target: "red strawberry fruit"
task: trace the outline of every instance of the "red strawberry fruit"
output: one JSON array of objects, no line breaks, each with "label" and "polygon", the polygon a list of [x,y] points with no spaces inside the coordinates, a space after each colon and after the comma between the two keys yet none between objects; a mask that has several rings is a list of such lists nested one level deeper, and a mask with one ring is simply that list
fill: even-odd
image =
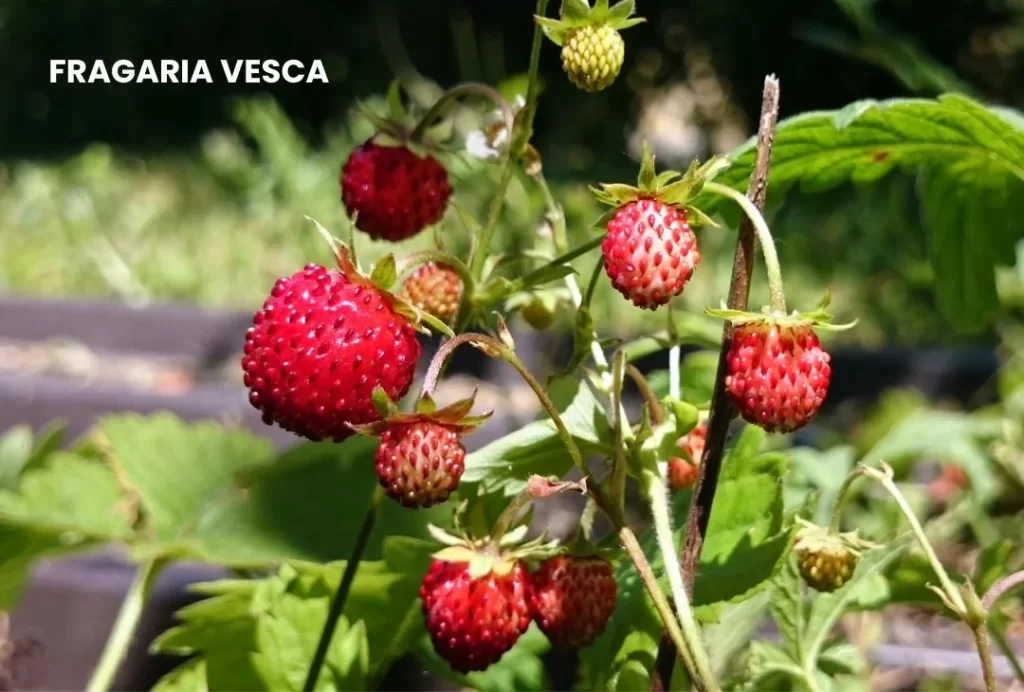
[{"label": "red strawberry fruit", "polygon": [[342,440],[354,433],[349,425],[369,423],[380,418],[372,402],[373,389],[380,387],[392,400],[405,396],[412,382],[421,350],[411,321],[395,310],[388,294],[354,274],[310,264],[302,271],[277,281],[246,335],[242,366],[251,404],[262,412],[264,421],[313,440]]},{"label": "red strawberry fruit", "polygon": [[764,317],[742,322],[736,325],[727,359],[728,371],[725,382],[727,392],[743,418],[771,432],[791,433],[805,425],[814,417],[826,396],[831,376],[830,355],[823,350],[810,322]]},{"label": "red strawberry fruit", "polygon": [[603,558],[595,556],[582,557],[559,555],[544,561],[533,575],[533,589],[531,601],[535,620],[554,646],[561,648],[578,648],[588,646],[601,635],[615,610],[617,601],[617,586],[610,563]]},{"label": "red strawberry fruit", "polygon": [[380,483],[390,497],[409,508],[425,508],[444,502],[457,488],[464,469],[465,451],[460,437],[478,428],[491,414],[469,416],[474,403],[473,398],[463,399],[439,410],[428,394],[424,394],[417,402],[415,412],[401,413],[390,398],[381,396],[387,392],[379,391],[375,394],[376,404],[384,419],[369,424],[352,426],[361,434],[381,437],[375,458],[375,469]]},{"label": "red strawberry fruit", "polygon": [[421,157],[405,146],[385,146],[377,144],[371,138],[352,152],[343,167],[341,177],[341,197],[350,217],[354,219],[355,226],[375,239],[399,241],[409,238],[442,219],[452,192],[445,168],[431,155]]},{"label": "red strawberry fruit", "polygon": [[602,244],[602,250],[605,270],[615,288],[639,308],[654,309],[665,304],[672,298],[681,294],[700,260],[695,237],[687,221],[686,212],[655,199],[643,199],[621,206],[607,225],[607,234]]},{"label": "red strawberry fruit", "polygon": [[688,433],[677,440],[676,446],[685,453],[687,458],[673,457],[668,459],[668,482],[672,491],[679,491],[691,487],[696,481],[699,474],[699,465],[702,460],[707,434],[707,424],[699,424]]},{"label": "red strawberry fruit", "polygon": [[696,161],[684,175],[669,170],[656,176],[653,156],[645,144],[637,187],[619,184],[601,186],[592,190],[598,200],[613,207],[602,219],[608,231],[602,243],[604,268],[614,287],[637,307],[651,309],[667,304],[673,297],[680,295],[701,260],[691,224],[712,224],[710,219],[690,203],[718,163],[715,159],[698,168]]},{"label": "red strawberry fruit", "polygon": [[530,574],[522,560],[479,555],[479,559],[456,560],[434,559],[419,590],[426,627],[436,652],[456,671],[464,673],[486,669],[512,648],[529,626],[531,619],[529,601],[532,588]]},{"label": "red strawberry fruit", "polygon": [[404,283],[400,295],[410,303],[420,309],[433,315],[447,324],[452,324],[457,316],[462,298],[464,288],[462,279],[456,271],[447,265],[430,262],[419,267]]},{"label": "red strawberry fruit", "polygon": [[458,431],[452,427],[429,421],[392,425],[383,431],[376,455],[376,472],[380,483],[390,496],[405,506],[415,508],[428,507],[444,502],[457,487],[464,470],[465,449],[461,443]]}]

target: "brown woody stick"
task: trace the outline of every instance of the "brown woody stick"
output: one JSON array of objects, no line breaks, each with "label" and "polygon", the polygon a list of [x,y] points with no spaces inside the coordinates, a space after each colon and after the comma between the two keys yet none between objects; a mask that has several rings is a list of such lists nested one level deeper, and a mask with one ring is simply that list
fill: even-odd
[{"label": "brown woody stick", "polygon": [[[727,368],[726,357],[731,344],[732,326],[727,322],[723,329],[723,337],[709,419],[706,445],[691,503],[682,550],[682,570],[687,589],[692,598],[700,555],[710,516],[722,463],[724,448],[730,425],[736,413],[724,389],[724,382]],[[758,209],[764,211],[773,140],[778,117],[780,83],[774,75],[769,75],[764,82],[763,98],[757,140],[756,159],[747,192],[748,197]],[[728,299],[728,308],[740,310],[747,309],[755,252],[755,233],[752,223],[744,216],[739,229]],[[663,635],[657,661],[657,673],[654,677],[654,686],[661,685],[663,689],[669,689],[674,664],[677,654],[673,642]]]}]

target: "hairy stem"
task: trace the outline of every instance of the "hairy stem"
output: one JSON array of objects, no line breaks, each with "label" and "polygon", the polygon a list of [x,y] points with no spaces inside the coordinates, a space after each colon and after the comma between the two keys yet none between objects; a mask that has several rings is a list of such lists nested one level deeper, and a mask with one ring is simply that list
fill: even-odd
[{"label": "hairy stem", "polygon": [[692,679],[696,681],[701,680],[694,661],[668,601],[665,597],[634,533],[628,526],[621,526],[618,531],[620,540],[627,554],[635,566],[641,579],[650,595],[669,636],[675,644],[677,651]]},{"label": "hairy stem", "polygon": [[697,677],[694,679],[703,681],[702,687],[707,690],[717,690],[718,686],[693,613],[679,564],[679,559],[672,531],[671,516],[666,488],[660,475],[652,471],[645,471],[642,481],[651,509],[658,546],[663,560],[680,625],[694,661]]},{"label": "hairy stem", "polygon": [[475,95],[483,97],[491,101],[500,111],[507,131],[511,134],[514,123],[514,113],[510,105],[500,92],[488,85],[482,83],[468,82],[456,86],[445,92],[420,120],[417,124],[410,137],[414,141],[420,140],[428,127],[450,107],[459,97]]},{"label": "hairy stem", "polygon": [[773,313],[786,314],[786,304],[781,270],[774,241],[768,226],[761,212],[748,197],[733,188],[713,182],[707,182],[704,186],[704,190],[730,198],[740,206],[753,226],[764,258],[769,286],[770,298],[770,306]]},{"label": "hairy stem", "polygon": [[518,517],[523,509],[532,502],[534,498],[528,491],[524,490],[509,503],[499,516],[495,523],[491,533],[492,540],[496,543],[507,533],[509,529]]},{"label": "hairy stem", "polygon": [[829,533],[836,534],[840,532],[841,526],[842,509],[847,495],[854,482],[863,474],[859,466],[857,467],[847,475],[837,492],[831,514]]},{"label": "hairy stem", "polygon": [[980,623],[972,628],[981,663],[986,690],[986,692],[996,692],[997,688],[987,625],[984,623]]},{"label": "hairy stem", "polygon": [[1022,570],[1002,578],[993,584],[988,590],[982,599],[982,604],[986,612],[990,610],[995,603],[1007,592],[1019,586],[1024,585],[1024,570]]},{"label": "hairy stem", "polygon": [[383,488],[377,485],[371,496],[370,503],[364,515],[337,590],[332,599],[326,621],[318,642],[303,688],[307,692],[314,690],[327,656],[339,620],[344,610],[346,602],[375,523],[384,494]]},{"label": "hairy stem", "polygon": [[[665,419],[664,409],[647,380],[641,372],[636,366],[630,364],[625,366],[625,373],[634,383],[640,391],[642,397],[647,405],[651,418],[651,422],[655,425],[661,424]],[[624,359],[625,355],[620,351],[615,355]]]},{"label": "hairy stem", "polygon": [[87,692],[105,692],[111,689],[115,678],[130,648],[135,632],[144,610],[145,604],[166,562],[158,557],[142,563],[137,570],[123,601],[112,630],[108,638],[100,658],[86,687]]},{"label": "hairy stem", "polygon": [[[518,157],[530,138],[536,109],[539,83],[538,78],[540,55],[543,39],[543,31],[538,23],[534,30],[529,69],[526,102],[516,127],[509,131],[510,144],[504,156],[503,166],[485,224],[482,229],[470,263],[471,273],[477,280],[481,279],[492,239],[500,218],[507,190],[513,176]],[[537,0],[536,14],[541,16],[545,13],[549,0]]]},{"label": "hairy stem", "polygon": [[991,627],[991,634],[995,641],[1001,652],[1007,660],[1018,682],[1024,686],[1024,667],[1011,646],[1004,633],[997,627]]},{"label": "hairy stem", "polygon": [[967,609],[959,589],[952,581],[935,552],[923,528],[906,499],[893,480],[890,468],[886,465],[881,470],[863,465],[859,465],[862,474],[876,481],[890,494],[906,518],[920,546],[937,577],[946,596],[957,611],[957,615],[962,619],[966,618]]}]

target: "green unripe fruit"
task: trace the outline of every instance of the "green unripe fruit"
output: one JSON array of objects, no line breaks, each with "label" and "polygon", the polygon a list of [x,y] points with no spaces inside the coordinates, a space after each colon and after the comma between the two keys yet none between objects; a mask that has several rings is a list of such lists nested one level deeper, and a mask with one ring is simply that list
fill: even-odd
[{"label": "green unripe fruit", "polygon": [[589,92],[601,91],[612,84],[620,72],[624,62],[624,42],[618,30],[606,24],[585,26],[570,29],[566,35],[562,47],[561,55],[563,68],[573,84],[579,88]]}]

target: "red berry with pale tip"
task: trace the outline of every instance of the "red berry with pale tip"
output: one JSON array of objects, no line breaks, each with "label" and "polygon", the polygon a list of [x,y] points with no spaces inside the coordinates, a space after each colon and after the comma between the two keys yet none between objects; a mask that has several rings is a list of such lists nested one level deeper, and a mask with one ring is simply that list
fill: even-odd
[{"label": "red berry with pale tip", "polygon": [[343,440],[354,433],[348,425],[372,423],[380,418],[372,402],[373,389],[380,385],[393,401],[405,396],[412,383],[421,349],[411,322],[394,311],[383,293],[369,285],[352,282],[340,272],[312,264],[296,274],[278,280],[246,335],[242,366],[251,404],[262,412],[264,421],[312,440]]},{"label": "red berry with pale tip", "polygon": [[464,471],[465,449],[461,443],[459,434],[454,428],[431,421],[391,424],[381,434],[381,441],[377,451],[375,468],[379,481],[390,497],[409,508],[425,508],[444,502],[457,487]]},{"label": "red berry with pale tip", "polygon": [[688,223],[686,211],[653,199],[641,199],[621,206],[607,225],[607,234],[602,244],[605,271],[616,289],[639,308],[655,309],[681,294],[700,260],[696,239]]}]

